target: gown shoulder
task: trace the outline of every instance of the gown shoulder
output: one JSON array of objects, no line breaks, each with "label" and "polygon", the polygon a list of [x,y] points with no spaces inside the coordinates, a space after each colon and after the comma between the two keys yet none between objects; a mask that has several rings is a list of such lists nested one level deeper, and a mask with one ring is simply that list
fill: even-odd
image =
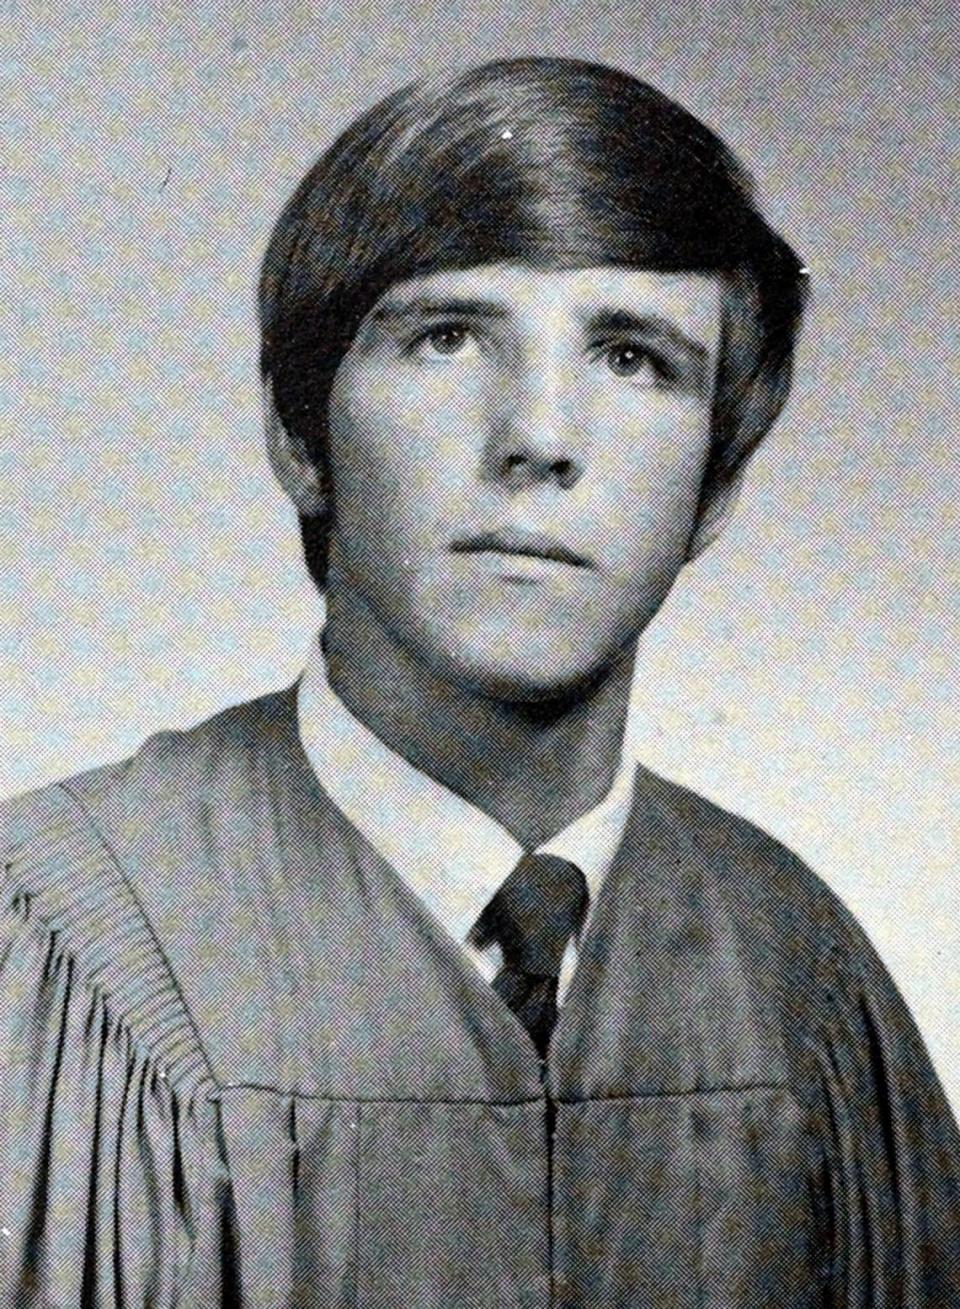
[{"label": "gown shoulder", "polygon": [[693,860],[700,860],[732,926],[728,947],[752,982],[758,1003],[776,1015],[775,1023],[789,1049],[797,1098],[816,1108],[809,1119],[822,1148],[836,1236],[830,1281],[845,1288],[846,1304],[894,1303],[909,1309],[960,1304],[960,1131],[910,1009],[862,925],[841,898],[795,853],[756,825],[665,779],[651,776],[649,783]]},{"label": "gown shoulder", "polygon": [[0,1299],[1,1307],[180,1302],[191,1285],[228,1304],[234,1203],[215,1072],[163,940],[125,866],[127,852],[187,796],[201,805],[219,761],[250,744],[264,725],[284,717],[271,698],[229,710],[192,731],[159,734],[131,758],[26,793],[0,805]]}]

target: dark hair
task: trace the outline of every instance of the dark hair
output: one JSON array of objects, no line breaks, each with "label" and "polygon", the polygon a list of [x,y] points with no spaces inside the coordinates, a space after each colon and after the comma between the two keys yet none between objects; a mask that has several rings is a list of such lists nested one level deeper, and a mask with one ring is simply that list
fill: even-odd
[{"label": "dark hair", "polygon": [[[805,302],[806,272],[787,243],[769,227],[755,204],[752,180],[725,144],[708,127],[656,89],[621,71],[570,59],[547,57],[500,61],[408,86],[383,100],[350,125],[307,174],[277,220],[262,266],[259,290],[262,374],[271,387],[278,418],[323,468],[327,401],[335,372],[365,315],[390,285],[419,274],[507,261],[557,269],[619,264],[664,272],[702,272],[721,276],[727,287],[713,422],[713,447],[701,505],[703,516],[774,422],[788,395],[795,339]],[[308,567],[320,587],[326,574],[326,522],[300,518]]]}]

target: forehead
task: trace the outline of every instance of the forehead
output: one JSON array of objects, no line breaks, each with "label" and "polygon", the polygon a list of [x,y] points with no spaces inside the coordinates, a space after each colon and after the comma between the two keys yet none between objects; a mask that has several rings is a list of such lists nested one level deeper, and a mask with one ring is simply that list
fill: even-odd
[{"label": "forehead", "polygon": [[575,318],[585,321],[609,311],[621,311],[636,318],[651,317],[666,319],[686,334],[710,346],[716,342],[720,326],[722,289],[719,277],[694,273],[666,273],[614,265],[559,270],[536,268],[525,264],[496,263],[455,270],[441,270],[395,283],[380,298],[370,314],[389,308],[440,309],[445,303],[486,305],[516,319]]}]

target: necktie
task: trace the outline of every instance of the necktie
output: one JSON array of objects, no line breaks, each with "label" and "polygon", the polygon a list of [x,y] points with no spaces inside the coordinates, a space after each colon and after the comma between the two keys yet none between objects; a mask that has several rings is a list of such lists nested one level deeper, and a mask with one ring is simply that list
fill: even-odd
[{"label": "necktie", "polygon": [[492,985],[527,1028],[540,1054],[544,1058],[557,1015],[557,986],[561,963],[570,936],[577,932],[585,919],[589,898],[585,877],[577,866],[557,856],[524,854],[482,912],[466,938],[480,949],[498,941],[503,954],[503,965]]}]

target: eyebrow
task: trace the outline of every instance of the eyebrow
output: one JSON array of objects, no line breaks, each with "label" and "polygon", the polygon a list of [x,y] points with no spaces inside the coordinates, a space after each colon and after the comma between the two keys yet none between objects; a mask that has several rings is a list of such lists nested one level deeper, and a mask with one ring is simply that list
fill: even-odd
[{"label": "eyebrow", "polygon": [[[681,329],[669,318],[657,313],[639,313],[615,306],[601,306],[576,315],[588,332],[626,332],[657,339],[688,356],[692,363],[702,368],[709,362],[711,352],[706,344]],[[399,299],[386,300],[371,313],[369,321],[383,323],[421,317],[465,317],[502,322],[512,316],[508,305],[496,301],[456,297]]]},{"label": "eyebrow", "polygon": [[589,332],[622,332],[660,339],[673,348],[685,354],[697,365],[704,366],[709,362],[711,352],[706,344],[678,327],[670,318],[654,313],[639,314],[622,308],[602,307],[581,316],[581,321]]},{"label": "eyebrow", "polygon": [[387,300],[373,311],[370,316],[371,321],[383,322],[400,320],[412,317],[447,316],[457,316],[501,320],[508,318],[510,314],[506,305],[491,301],[465,298],[444,298],[434,300],[423,296],[406,300]]}]

